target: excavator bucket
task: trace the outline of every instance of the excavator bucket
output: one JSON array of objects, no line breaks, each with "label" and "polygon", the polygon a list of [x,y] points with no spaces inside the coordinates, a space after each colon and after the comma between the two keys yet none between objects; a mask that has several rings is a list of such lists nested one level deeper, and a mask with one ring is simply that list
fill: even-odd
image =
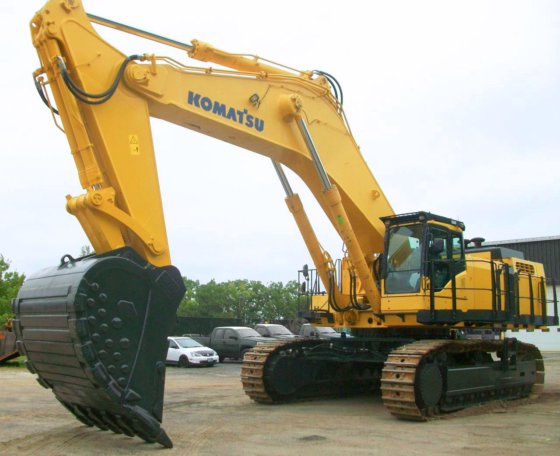
[{"label": "excavator bucket", "polygon": [[138,436],[148,442],[156,442],[166,447],[172,447],[172,442],[160,425],[162,420],[167,337],[185,290],[179,271],[173,266],[158,268],[147,263],[129,247],[98,256],[85,257],[77,261],[66,255],[58,267],[47,269],[27,279],[13,303],[13,309],[15,314],[14,327],[19,352],[27,357],[28,370],[38,375],[38,381],[42,386],[52,389],[57,399],[84,424],[130,436]]}]

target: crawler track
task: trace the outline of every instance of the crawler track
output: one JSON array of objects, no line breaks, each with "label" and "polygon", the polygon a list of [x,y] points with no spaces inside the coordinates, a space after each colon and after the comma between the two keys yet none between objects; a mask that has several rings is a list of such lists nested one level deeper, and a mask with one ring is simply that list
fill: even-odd
[{"label": "crawler track", "polygon": [[305,352],[323,343],[322,341],[312,340],[299,340],[295,341],[275,341],[267,343],[259,344],[251,351],[246,353],[241,370],[241,378],[245,393],[256,402],[270,404],[305,399],[314,394],[304,394],[296,383],[286,389],[274,387],[273,383],[279,384],[287,376],[294,376],[298,375],[291,369],[281,369],[279,375],[283,378],[278,378],[278,373],[273,379],[271,373],[277,363],[286,361],[293,366],[295,362],[307,360]]},{"label": "crawler track", "polygon": [[[451,380],[447,380],[441,372],[448,368],[448,373],[454,370],[444,363],[432,361],[438,359],[445,359],[473,353],[498,353],[503,347],[503,341],[472,341],[424,340],[405,345],[393,351],[389,356],[384,367],[381,382],[382,399],[388,410],[399,419],[423,421],[444,411],[451,411],[498,399],[513,399],[540,394],[544,381],[544,364],[539,350],[534,345],[518,343],[516,350],[519,368],[509,367],[503,371],[504,376],[494,375],[492,383],[489,375],[483,386],[476,385],[451,392]],[[469,375],[469,370],[484,369],[476,366],[459,366],[455,370]]]},{"label": "crawler track", "polygon": [[245,393],[253,400],[257,402],[270,404],[274,402],[273,397],[268,393],[264,384],[264,370],[267,359],[271,353],[276,352],[281,346],[289,344],[283,341],[273,342],[259,344],[251,351],[247,353],[244,358],[241,370],[241,379]]},{"label": "crawler track", "polygon": [[371,390],[378,385],[384,356],[371,357],[368,351],[352,345],[351,341],[348,345],[337,341],[328,341],[312,339],[301,339],[293,341],[276,341],[257,345],[254,349],[246,354],[241,371],[241,378],[245,393],[253,400],[260,403],[275,403],[299,401],[342,394],[353,394],[367,390]]}]

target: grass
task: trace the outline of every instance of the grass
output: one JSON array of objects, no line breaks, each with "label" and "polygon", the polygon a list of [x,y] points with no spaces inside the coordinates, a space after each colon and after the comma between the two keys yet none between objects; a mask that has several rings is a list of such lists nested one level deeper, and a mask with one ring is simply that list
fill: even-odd
[{"label": "grass", "polygon": [[0,369],[8,368],[25,369],[26,369],[25,365],[26,357],[24,356],[20,356],[16,358],[1,364],[0,365]]}]

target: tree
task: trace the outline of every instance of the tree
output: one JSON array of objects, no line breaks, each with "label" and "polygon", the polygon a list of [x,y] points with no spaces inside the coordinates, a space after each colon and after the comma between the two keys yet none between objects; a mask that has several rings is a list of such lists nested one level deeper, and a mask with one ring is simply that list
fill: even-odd
[{"label": "tree", "polygon": [[191,280],[184,277],[183,279],[187,290],[185,296],[179,306],[178,315],[197,317],[236,318],[244,321],[248,324],[254,322],[296,318],[297,314],[298,287],[296,281],[289,282],[285,285],[281,282],[272,282],[268,286],[259,281],[239,280],[224,282],[217,282],[213,280],[205,284],[201,284],[197,281]]},{"label": "tree", "polygon": [[16,272],[9,272],[10,262],[0,255],[0,329],[4,328],[7,320],[13,317],[11,306],[11,300],[15,298],[25,278],[25,276]]},{"label": "tree", "polygon": [[282,282],[273,282],[268,285],[267,290],[267,296],[266,301],[263,306],[264,308],[263,313],[268,320],[282,320],[280,319],[290,320],[297,317],[298,305],[298,285],[296,281],[289,281],[284,286]]},{"label": "tree", "polygon": [[197,298],[198,289],[200,286],[200,282],[197,280],[193,280],[183,277],[183,281],[186,289],[185,295],[179,305],[177,312],[178,315],[183,316],[199,316],[200,311],[199,304]]}]

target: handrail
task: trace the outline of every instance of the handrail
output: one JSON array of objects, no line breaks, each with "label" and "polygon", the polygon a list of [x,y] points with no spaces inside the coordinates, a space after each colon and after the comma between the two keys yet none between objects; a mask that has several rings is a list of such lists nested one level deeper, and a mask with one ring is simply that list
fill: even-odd
[{"label": "handrail", "polygon": [[[468,260],[440,259],[433,259],[428,262],[427,274],[429,287],[422,290],[429,293],[429,319],[435,322],[439,321],[437,316],[438,312],[446,312],[446,318],[454,322],[466,321],[469,312],[472,316],[477,312],[481,315],[485,315],[484,320],[490,322],[508,324],[527,324],[541,326],[558,325],[558,300],[556,288],[553,280],[548,281],[543,277],[535,276],[523,271],[518,271],[512,274],[510,265],[482,259]],[[456,265],[460,262],[466,264],[479,263],[489,264],[490,288],[472,287],[458,287],[455,273]],[[490,293],[487,307],[481,309],[462,311],[457,310],[458,291],[474,291]],[[450,277],[444,287],[436,289],[434,277],[436,266],[445,264],[448,269]],[[528,295],[520,295],[520,277],[526,277],[527,281]],[[451,310],[447,304],[445,309],[437,309],[437,303],[443,299],[451,301]],[[546,297],[546,283],[552,284],[552,300]],[[522,303],[529,301],[529,311],[526,315],[521,313]],[[553,305],[554,316],[548,316],[548,305]],[[536,300],[540,300],[541,314],[537,314]],[[442,291],[446,292],[442,296],[436,294]]]}]

